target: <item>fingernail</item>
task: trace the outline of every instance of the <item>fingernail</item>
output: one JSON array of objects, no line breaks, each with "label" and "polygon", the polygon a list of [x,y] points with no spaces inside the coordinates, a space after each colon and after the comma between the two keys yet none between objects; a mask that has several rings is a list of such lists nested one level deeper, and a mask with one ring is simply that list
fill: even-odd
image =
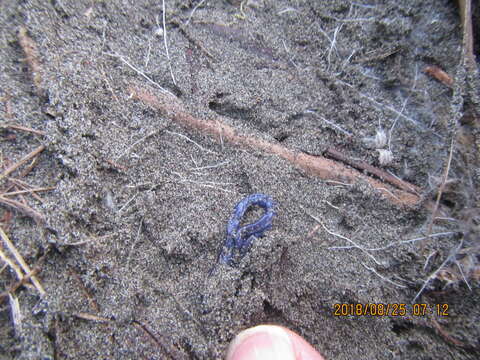
[{"label": "fingernail", "polygon": [[277,326],[261,325],[243,331],[237,335],[230,345],[226,359],[233,360],[295,360],[295,355],[292,343],[286,331]]}]

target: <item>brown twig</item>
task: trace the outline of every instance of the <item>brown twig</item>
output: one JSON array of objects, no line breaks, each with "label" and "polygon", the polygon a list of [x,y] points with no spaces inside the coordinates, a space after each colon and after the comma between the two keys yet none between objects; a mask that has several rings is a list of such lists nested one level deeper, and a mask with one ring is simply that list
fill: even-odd
[{"label": "brown twig", "polygon": [[456,346],[463,347],[465,346],[465,344],[459,340],[456,339],[449,334],[435,319],[431,319],[431,322],[440,335],[448,342]]},{"label": "brown twig", "polygon": [[360,170],[364,170],[379,178],[384,181],[388,182],[393,185],[401,189],[418,195],[421,191],[421,189],[415,185],[409,183],[393,176],[390,174],[367,163],[362,161],[356,161],[349,158],[335,149],[333,148],[329,148],[325,151],[325,155],[334,159],[345,163],[355,168]]},{"label": "brown twig", "polygon": [[20,125],[10,124],[2,124],[0,127],[3,128],[17,130],[33,133],[39,135],[44,136],[47,134],[43,131],[42,131],[25,127]]},{"label": "brown twig", "polygon": [[217,119],[207,120],[197,118],[186,112],[183,106],[177,98],[167,95],[160,94],[157,96],[145,89],[137,86],[131,86],[128,90],[133,98],[141,101],[147,105],[162,112],[167,116],[181,125],[213,137],[219,141],[226,140],[233,144],[247,147],[279,156],[308,173],[325,180],[333,180],[351,184],[361,181],[367,182],[389,200],[395,204],[411,206],[418,204],[420,200],[419,196],[403,190],[399,190],[337,162],[321,156],[314,156],[294,151],[277,144],[261,139],[241,134],[234,128]]},{"label": "brown twig", "polygon": [[[9,182],[10,182],[9,186],[5,189],[3,193],[0,193],[1,196],[4,196],[9,193],[15,188],[20,188],[24,190],[16,190],[19,191],[28,191],[31,189],[29,184],[17,178],[9,177],[8,178]],[[20,178],[25,176],[32,170],[34,165],[30,164],[29,167],[20,174]],[[43,203],[43,200],[37,195],[33,192],[32,191],[31,195],[38,200]],[[22,193],[17,194],[22,196]],[[38,160],[38,157],[34,158]]]},{"label": "brown twig", "polygon": [[4,193],[3,192],[2,196],[12,196],[22,194],[32,194],[36,192],[41,192],[50,191],[55,189],[55,187],[46,187],[44,188],[36,188],[24,190],[15,191]]},{"label": "brown twig", "polygon": [[21,166],[36,156],[44,150],[45,150],[45,146],[41,145],[27,155],[19,161],[12,165],[3,172],[0,176],[0,180],[4,179],[5,177],[9,175],[16,170]]},{"label": "brown twig", "polygon": [[37,223],[41,224],[45,223],[45,219],[42,214],[41,214],[30,207],[18,201],[11,199],[5,197],[0,195],[0,204],[2,204],[12,208],[35,220]]}]

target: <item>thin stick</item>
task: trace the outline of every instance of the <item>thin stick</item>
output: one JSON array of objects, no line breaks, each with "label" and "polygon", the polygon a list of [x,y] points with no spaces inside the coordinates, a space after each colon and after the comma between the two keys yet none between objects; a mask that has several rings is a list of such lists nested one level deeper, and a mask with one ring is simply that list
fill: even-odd
[{"label": "thin stick", "polygon": [[232,191],[211,185],[207,183],[203,182],[196,181],[188,179],[182,179],[181,182],[187,182],[196,184],[200,186],[207,187],[218,190],[228,193],[233,193]]},{"label": "thin stick", "polygon": [[37,148],[31,152],[19,161],[12,165],[3,172],[0,176],[0,181],[4,178],[9,175],[21,166],[36,156],[45,149],[45,145],[42,145]]},{"label": "thin stick", "polygon": [[84,320],[100,322],[112,322],[112,320],[107,318],[83,312],[77,312],[79,313],[74,313],[73,316]]},{"label": "thin stick", "polygon": [[[0,226],[0,235],[2,239],[11,253],[12,253],[18,263],[22,268],[25,273],[31,273],[32,270],[30,268],[21,255],[10,240],[2,228]],[[36,277],[37,276],[32,276],[31,278],[34,285],[37,289],[41,296],[45,295],[46,293],[42,286]]]},{"label": "thin stick", "polygon": [[336,38],[338,33],[341,29],[343,25],[344,24],[339,24],[341,25],[336,28],[335,27],[333,38],[331,42],[331,46],[329,50],[327,58],[328,64],[330,64],[332,51],[333,51],[334,49],[338,56],[338,53],[336,45]]},{"label": "thin stick", "polygon": [[437,254],[437,251],[433,251],[427,256],[427,260],[426,258],[425,263],[423,267],[423,271],[426,271],[430,261],[432,258],[433,257]]},{"label": "thin stick", "polygon": [[0,204],[2,204],[10,207],[16,210],[21,212],[25,215],[30,217],[40,224],[45,223],[45,219],[44,218],[41,214],[30,207],[18,201],[8,198],[4,197],[0,195]]},{"label": "thin stick", "polygon": [[463,347],[465,347],[465,344],[459,340],[453,337],[444,329],[441,326],[436,320],[437,319],[433,318],[431,319],[430,319],[432,323],[441,336],[446,340],[456,346]]},{"label": "thin stick", "polygon": [[393,185],[401,189],[412,193],[417,194],[421,192],[420,188],[414,185],[404,181],[394,176],[365,162],[361,161],[356,161],[349,158],[337,150],[333,148],[329,148],[325,151],[325,155],[326,155],[336,160],[341,161],[353,167],[358,169],[367,171],[383,180],[388,182]]},{"label": "thin stick", "polygon": [[429,237],[431,233],[434,221],[436,217],[440,201],[443,191],[444,191],[448,176],[453,155],[453,151],[455,139],[456,138],[452,135],[449,154],[442,181],[441,185],[438,192],[437,196],[432,213],[432,215],[429,223],[427,232],[427,236],[425,240],[421,245],[422,249],[424,248],[426,241]]},{"label": "thin stick", "polygon": [[472,289],[467,279],[460,263],[456,259],[455,263],[459,270],[460,274],[461,274],[463,279],[465,283],[471,292],[472,290]]},{"label": "thin stick", "polygon": [[139,192],[137,192],[134,196],[129,199],[118,211],[118,213],[120,213],[135,199],[139,194]]},{"label": "thin stick", "polygon": [[254,137],[241,134],[234,128],[217,119],[209,120],[199,119],[186,112],[177,98],[165,96],[156,96],[142,88],[131,86],[129,90],[133,98],[140,100],[149,106],[162,112],[167,116],[181,125],[188,128],[194,129],[204,134],[211,135],[216,139],[220,137],[236,145],[240,145],[279,156],[312,175],[317,176],[325,180],[330,180],[353,183],[364,181],[382,193],[387,199],[396,204],[411,206],[418,204],[420,200],[419,196],[408,192],[392,188],[386,191],[387,185],[339,163],[321,156],[314,156],[304,153],[296,152],[278,144]]},{"label": "thin stick", "polygon": [[182,359],[185,357],[183,353],[176,349],[172,346],[168,346],[165,341],[162,340],[157,336],[144,324],[134,319],[131,324],[136,328],[144,332],[162,351],[164,353],[168,354],[169,357],[173,359]]},{"label": "thin stick", "polygon": [[464,62],[468,67],[470,71],[474,71],[477,69],[475,57],[473,51],[473,40],[474,40],[472,23],[471,0],[458,0],[459,5],[460,9],[460,13],[462,22],[463,32]]},{"label": "thin stick", "polygon": [[79,286],[78,286],[84,295],[87,299],[92,310],[98,313],[100,310],[99,306],[93,295],[91,293],[87,288],[80,277],[80,275],[76,272],[74,268],[70,268],[69,270],[69,274],[73,276],[76,280]]},{"label": "thin stick", "polygon": [[7,290],[1,293],[0,294],[0,301],[7,297],[14,292],[28,281],[33,276],[39,273],[40,272],[40,268],[39,267],[35,267],[31,272],[27,274],[21,279],[16,282]]},{"label": "thin stick", "polygon": [[165,0],[162,0],[162,8],[163,28],[163,32],[164,44],[168,61],[170,72],[172,79],[174,85],[176,86],[176,81],[174,76],[172,67],[171,63],[171,59],[169,54],[167,38],[166,21],[166,17]]},{"label": "thin stick", "polygon": [[13,261],[3,252],[2,248],[0,248],[0,258],[9,266],[14,270],[19,281],[21,281],[24,279],[24,275],[22,271],[18,265]]},{"label": "thin stick", "polygon": [[[388,143],[388,147],[390,151],[391,149],[391,142],[393,131],[395,127],[400,116],[401,115],[397,115],[389,131]],[[400,113],[403,113],[409,98],[407,97],[404,102],[401,111],[400,109]]]},{"label": "thin stick", "polygon": [[0,127],[5,128],[23,131],[28,132],[30,132],[39,135],[44,136],[47,134],[43,131],[37,130],[25,127],[19,125],[11,124],[6,124],[4,125],[0,125]]},{"label": "thin stick", "polygon": [[[22,191],[30,191],[29,184],[16,178],[8,177],[8,180],[13,184],[7,188],[6,193],[1,194],[1,196],[5,196],[10,190],[16,186],[21,188],[25,190]],[[19,175],[22,177],[26,176],[24,174],[31,171],[32,170],[34,165],[30,164],[28,168]],[[31,195],[40,202],[43,203],[43,199],[34,192],[31,192]],[[37,157],[31,162],[35,162],[34,161],[39,158]],[[17,195],[21,195],[23,194],[19,194]]]},{"label": "thin stick", "polygon": [[5,193],[2,194],[2,196],[12,196],[20,194],[40,192],[50,191],[55,189],[55,187],[45,187],[43,188],[37,188],[26,190],[22,190]]}]

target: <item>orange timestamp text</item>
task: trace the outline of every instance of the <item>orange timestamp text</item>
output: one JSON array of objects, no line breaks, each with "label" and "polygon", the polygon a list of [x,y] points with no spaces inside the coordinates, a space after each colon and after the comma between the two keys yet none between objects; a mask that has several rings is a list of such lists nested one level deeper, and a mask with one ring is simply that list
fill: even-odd
[{"label": "orange timestamp text", "polygon": [[421,303],[415,304],[395,303],[368,303],[364,304],[358,303],[354,304],[342,303],[335,303],[333,307],[333,315],[336,316],[411,316],[420,316],[435,315],[444,317],[449,316],[449,304],[444,303],[440,304],[431,304]]}]

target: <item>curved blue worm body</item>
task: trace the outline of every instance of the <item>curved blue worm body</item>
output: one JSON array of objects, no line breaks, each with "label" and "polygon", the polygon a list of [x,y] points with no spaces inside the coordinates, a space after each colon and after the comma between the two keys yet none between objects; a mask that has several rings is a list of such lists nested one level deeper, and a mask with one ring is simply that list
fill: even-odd
[{"label": "curved blue worm body", "polygon": [[[236,205],[234,212],[227,225],[227,236],[224,244],[224,248],[219,257],[219,261],[226,264],[232,265],[234,261],[235,250],[238,250],[241,256],[245,255],[249,249],[253,241],[257,238],[264,236],[264,232],[270,229],[272,224],[272,220],[275,213],[273,209],[274,204],[272,200],[269,196],[262,194],[253,194],[246,197]],[[264,215],[254,223],[245,225],[240,227],[241,220],[250,206],[261,206],[265,211]]]}]

